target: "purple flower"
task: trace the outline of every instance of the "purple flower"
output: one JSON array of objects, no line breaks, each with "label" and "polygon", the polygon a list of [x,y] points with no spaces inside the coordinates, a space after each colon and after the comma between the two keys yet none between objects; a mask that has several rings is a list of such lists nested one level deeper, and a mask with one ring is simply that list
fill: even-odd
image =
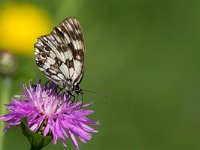
[{"label": "purple flower", "polygon": [[[6,105],[10,113],[1,117],[0,119],[8,123],[4,130],[7,131],[10,127],[15,126],[19,126],[21,118],[27,117],[28,121],[29,127],[33,132],[37,132],[42,130],[44,136],[52,134],[54,145],[59,137],[62,141],[63,144],[66,148],[66,139],[70,137],[77,149],[79,149],[78,144],[76,137],[77,137],[83,142],[85,143],[92,138],[91,132],[98,132],[88,125],[99,125],[99,122],[95,122],[87,118],[86,116],[94,112],[91,110],[83,110],[91,104],[86,104],[82,106],[81,102],[73,103],[70,100],[68,94],[63,93],[57,94],[56,86],[52,83],[49,85],[41,85],[39,82],[37,85],[28,87],[24,86],[23,91],[24,95],[18,96],[11,98],[13,102]],[[22,98],[25,97],[25,100]]]}]

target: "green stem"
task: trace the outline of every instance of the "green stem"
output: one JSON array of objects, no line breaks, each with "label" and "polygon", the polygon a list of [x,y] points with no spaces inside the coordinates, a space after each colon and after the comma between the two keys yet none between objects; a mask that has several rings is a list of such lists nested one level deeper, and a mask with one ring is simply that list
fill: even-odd
[{"label": "green stem", "polygon": [[[0,115],[5,115],[6,111],[6,107],[3,105],[6,104],[9,100],[11,91],[12,83],[12,79],[8,76],[6,76],[2,78],[3,80],[1,89],[0,93],[1,91],[0,96]],[[4,128],[4,122],[2,121],[0,121],[0,150],[3,150],[4,136],[3,130]]]},{"label": "green stem", "polygon": [[32,145],[30,150],[40,150],[42,148],[36,148],[33,146]]}]

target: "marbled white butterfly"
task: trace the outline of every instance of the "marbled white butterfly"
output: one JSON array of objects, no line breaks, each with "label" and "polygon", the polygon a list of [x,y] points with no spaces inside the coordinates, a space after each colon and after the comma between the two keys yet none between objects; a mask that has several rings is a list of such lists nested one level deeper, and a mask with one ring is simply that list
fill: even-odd
[{"label": "marbled white butterfly", "polygon": [[34,46],[35,48],[34,52],[36,59],[36,63],[41,71],[52,81],[71,95],[74,96],[76,92],[76,94],[83,93],[79,85],[82,79],[84,71],[84,59],[85,49],[82,29],[78,21],[73,17],[69,17],[64,20],[56,27],[53,30],[50,34],[39,37],[37,42]]}]

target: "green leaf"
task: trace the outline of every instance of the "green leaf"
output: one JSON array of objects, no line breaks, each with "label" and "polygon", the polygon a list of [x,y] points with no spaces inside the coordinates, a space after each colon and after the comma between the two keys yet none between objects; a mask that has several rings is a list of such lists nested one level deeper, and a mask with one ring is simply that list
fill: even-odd
[{"label": "green leaf", "polygon": [[43,147],[47,145],[51,142],[52,138],[51,136],[43,136],[37,133],[31,131],[28,126],[27,120],[26,116],[25,118],[21,119],[21,123],[20,126],[24,135],[27,137],[31,145],[31,150],[39,150],[43,148]]}]

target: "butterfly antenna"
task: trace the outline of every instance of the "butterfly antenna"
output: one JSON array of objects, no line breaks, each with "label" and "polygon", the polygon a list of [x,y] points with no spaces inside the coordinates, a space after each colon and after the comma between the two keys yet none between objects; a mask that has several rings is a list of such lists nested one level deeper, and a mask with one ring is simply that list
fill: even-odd
[{"label": "butterfly antenna", "polygon": [[87,90],[82,89],[82,91],[93,93],[100,95],[104,95],[102,96],[107,97],[109,96],[107,94],[98,92]]}]

